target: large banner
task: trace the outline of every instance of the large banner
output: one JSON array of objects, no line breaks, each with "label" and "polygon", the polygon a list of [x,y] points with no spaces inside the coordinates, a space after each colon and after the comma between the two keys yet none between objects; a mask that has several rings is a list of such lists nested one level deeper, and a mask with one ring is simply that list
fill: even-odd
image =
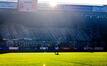
[{"label": "large banner", "polygon": [[37,0],[18,0],[18,9],[19,11],[28,12],[32,12],[36,11],[37,7]]}]

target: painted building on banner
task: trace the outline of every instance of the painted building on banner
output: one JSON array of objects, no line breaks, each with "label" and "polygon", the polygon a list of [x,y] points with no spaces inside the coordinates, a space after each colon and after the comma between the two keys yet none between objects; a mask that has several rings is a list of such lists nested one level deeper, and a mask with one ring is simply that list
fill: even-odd
[{"label": "painted building on banner", "polygon": [[37,0],[18,0],[18,9],[19,11],[30,12],[35,12],[37,9]]}]

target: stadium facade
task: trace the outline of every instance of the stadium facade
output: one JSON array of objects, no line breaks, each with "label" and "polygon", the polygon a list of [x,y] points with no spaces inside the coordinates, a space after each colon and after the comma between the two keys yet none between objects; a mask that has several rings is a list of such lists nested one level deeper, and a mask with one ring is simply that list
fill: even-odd
[{"label": "stadium facade", "polygon": [[0,2],[1,3],[0,6],[0,50],[3,51],[3,50],[6,51],[55,51],[55,47],[59,47],[59,51],[107,51],[107,10],[107,6],[92,6],[74,5],[60,5],[55,8],[50,8],[48,5],[44,4],[39,4],[37,10],[37,11],[31,13],[25,12],[19,12],[17,9],[17,3],[15,2]]}]

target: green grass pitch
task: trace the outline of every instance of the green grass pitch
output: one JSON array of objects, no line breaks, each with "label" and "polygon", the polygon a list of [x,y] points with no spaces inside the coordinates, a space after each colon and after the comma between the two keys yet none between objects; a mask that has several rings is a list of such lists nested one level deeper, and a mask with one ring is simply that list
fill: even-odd
[{"label": "green grass pitch", "polygon": [[88,52],[72,52],[70,53],[61,53],[58,55],[53,54],[55,53],[12,53],[0,54],[0,66],[107,66],[107,52],[96,52],[92,53]]}]

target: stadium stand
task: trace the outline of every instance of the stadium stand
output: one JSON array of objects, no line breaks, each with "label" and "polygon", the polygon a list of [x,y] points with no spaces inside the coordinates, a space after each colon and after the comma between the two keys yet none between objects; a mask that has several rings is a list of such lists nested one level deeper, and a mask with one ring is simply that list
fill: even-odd
[{"label": "stadium stand", "polygon": [[[15,9],[1,9],[0,13],[0,49],[6,47],[7,49],[4,50],[15,51],[55,51],[56,44],[57,45],[60,47],[59,51],[107,51],[107,28],[107,12],[101,12],[91,11],[94,10],[90,7],[78,6],[69,6],[70,8],[72,7],[72,10],[69,10],[69,8],[65,9],[66,5],[64,6],[61,7],[61,6],[57,8],[52,10],[50,9],[40,10],[42,9],[35,11],[37,12],[32,13],[20,12]],[[2,45],[1,43],[4,43],[4,47],[2,47]]]}]

